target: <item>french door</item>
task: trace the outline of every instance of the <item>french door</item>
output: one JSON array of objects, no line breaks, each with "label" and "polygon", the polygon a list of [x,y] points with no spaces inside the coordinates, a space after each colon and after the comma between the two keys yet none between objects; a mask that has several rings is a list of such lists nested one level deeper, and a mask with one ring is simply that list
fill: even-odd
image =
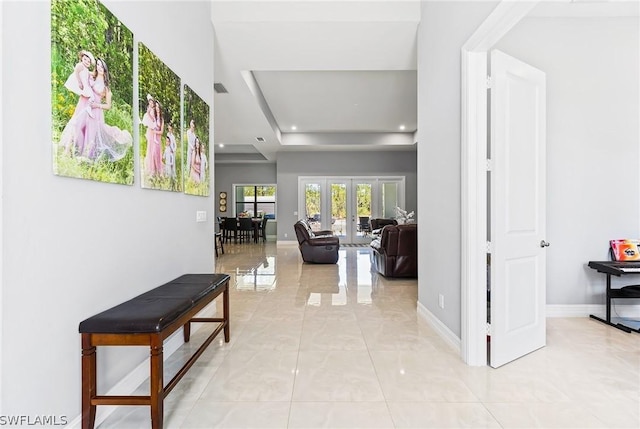
[{"label": "french door", "polygon": [[334,235],[337,235],[343,243],[363,243],[370,242],[370,232],[369,221],[373,212],[373,191],[374,181],[362,179],[329,179],[327,183],[330,194],[329,202],[331,217],[331,229]]},{"label": "french door", "polygon": [[391,217],[395,214],[391,208],[404,205],[404,178],[336,177],[324,177],[304,178],[300,177],[299,182],[299,212],[308,219],[314,231],[331,230],[333,234],[338,236],[343,244],[367,243],[371,241],[370,219],[376,217]]}]

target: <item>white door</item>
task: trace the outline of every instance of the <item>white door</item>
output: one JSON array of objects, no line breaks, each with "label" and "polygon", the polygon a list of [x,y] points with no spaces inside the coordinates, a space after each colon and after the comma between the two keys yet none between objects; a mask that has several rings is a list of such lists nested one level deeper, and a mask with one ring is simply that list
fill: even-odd
[{"label": "white door", "polygon": [[373,216],[376,196],[374,190],[376,184],[374,180],[360,179],[353,179],[351,182],[352,203],[350,207],[350,214],[352,226],[351,231],[351,243],[371,243],[371,235],[370,220]]},{"label": "white door", "polygon": [[546,345],[545,305],[546,301],[546,232],[545,209],[546,195],[545,188],[546,100],[545,73],[499,51],[491,51],[491,157],[492,161],[490,187],[491,223],[490,366],[498,367]]},{"label": "white door", "polygon": [[334,235],[338,236],[342,244],[350,243],[351,228],[351,224],[348,220],[348,208],[351,204],[350,179],[332,179],[328,181],[330,217],[331,221],[331,229]]},{"label": "white door", "polygon": [[342,244],[367,243],[371,241],[369,221],[372,216],[375,181],[370,179],[334,178],[328,181],[330,193],[331,227],[333,234],[338,235]]}]

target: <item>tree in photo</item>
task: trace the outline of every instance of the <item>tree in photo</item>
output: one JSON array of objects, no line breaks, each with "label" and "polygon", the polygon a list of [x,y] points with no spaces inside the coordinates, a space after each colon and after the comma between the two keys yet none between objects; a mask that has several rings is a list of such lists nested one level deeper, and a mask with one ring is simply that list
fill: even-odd
[{"label": "tree in photo", "polygon": [[186,122],[184,136],[186,154],[184,168],[185,193],[193,195],[205,196],[209,196],[209,184],[210,180],[209,165],[209,106],[189,87],[185,84],[184,89],[184,118]]},{"label": "tree in photo", "polygon": [[131,103],[132,83],[133,34],[97,0],[52,0],[51,5],[51,33],[52,136],[54,172],[59,175],[129,185],[133,183],[133,161],[132,138],[133,120]]}]

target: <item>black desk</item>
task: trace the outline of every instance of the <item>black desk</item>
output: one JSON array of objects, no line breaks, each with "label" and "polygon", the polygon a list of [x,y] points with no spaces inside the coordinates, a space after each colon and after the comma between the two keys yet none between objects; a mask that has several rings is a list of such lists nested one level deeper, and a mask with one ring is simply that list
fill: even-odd
[{"label": "black desk", "polygon": [[598,272],[606,274],[606,320],[590,314],[590,317],[599,321],[627,332],[640,331],[618,323],[617,324],[611,323],[611,299],[620,298],[640,298],[640,285],[631,285],[613,289],[611,287],[611,274],[618,277],[633,274],[640,274],[640,262],[636,261],[631,262],[615,261],[590,261],[588,264],[589,267],[598,271]]}]

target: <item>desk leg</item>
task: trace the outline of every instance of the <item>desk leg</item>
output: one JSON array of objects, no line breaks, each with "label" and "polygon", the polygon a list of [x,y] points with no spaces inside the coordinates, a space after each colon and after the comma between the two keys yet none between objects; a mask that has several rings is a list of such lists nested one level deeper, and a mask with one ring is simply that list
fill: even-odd
[{"label": "desk leg", "polygon": [[606,278],[606,321],[611,324],[611,275],[607,273]]},{"label": "desk leg", "polygon": [[634,330],[624,325],[620,324],[615,324],[608,321],[597,316],[591,314],[589,317],[593,319],[597,320],[603,323],[621,330],[625,332],[630,333]]},{"label": "desk leg", "polygon": [[91,404],[91,400],[96,396],[96,347],[91,345],[91,334],[82,334],[82,425],[82,429],[93,429],[95,424],[96,406]]},{"label": "desk leg", "polygon": [[611,275],[607,273],[606,276],[606,320],[594,315],[590,315],[590,318],[597,320],[608,325],[616,328],[628,333],[632,333],[632,329],[624,325],[620,324],[615,324],[611,322]]},{"label": "desk leg", "polygon": [[150,360],[150,400],[152,429],[163,429],[163,402],[164,398],[163,373],[163,343],[162,338],[158,335],[151,335]]}]

